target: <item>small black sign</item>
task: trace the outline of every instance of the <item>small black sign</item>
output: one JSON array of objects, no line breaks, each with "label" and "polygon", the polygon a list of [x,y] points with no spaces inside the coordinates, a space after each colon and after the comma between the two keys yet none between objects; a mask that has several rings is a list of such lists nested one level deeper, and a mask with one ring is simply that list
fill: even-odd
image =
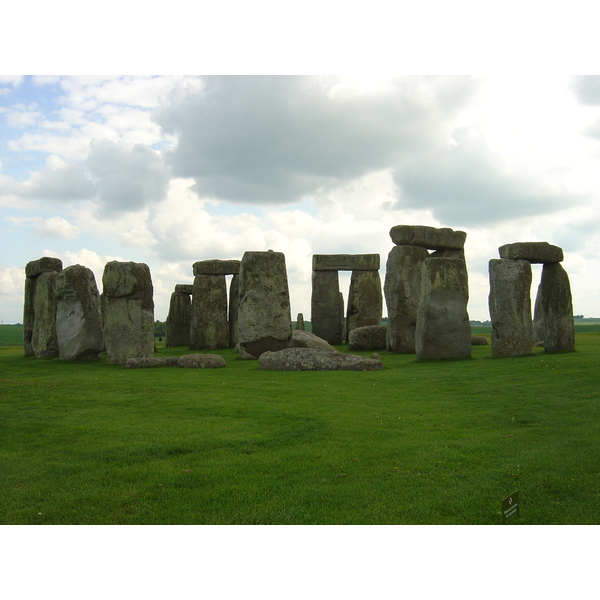
[{"label": "small black sign", "polygon": [[502,500],[502,507],[503,523],[506,524],[509,519],[515,517],[519,517],[519,504],[518,491],[515,491],[514,493]]}]

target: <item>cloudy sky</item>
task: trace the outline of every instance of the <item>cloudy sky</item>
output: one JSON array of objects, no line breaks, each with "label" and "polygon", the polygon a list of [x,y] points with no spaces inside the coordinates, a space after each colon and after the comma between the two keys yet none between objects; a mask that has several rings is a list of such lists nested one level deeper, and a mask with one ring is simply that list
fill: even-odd
[{"label": "cloudy sky", "polygon": [[[110,260],[145,262],[150,266],[155,292],[155,319],[165,320],[174,284],[192,282],[192,263],[205,259],[240,259],[246,250],[275,250],[285,253],[294,319],[298,311],[310,318],[311,258],[314,253],[380,253],[383,282],[392,226],[408,223],[465,230],[470,289],[469,313],[472,319],[488,319],[488,260],[498,257],[498,246],[515,241],[547,241],[562,247],[572,287],[575,314],[600,316],[600,76],[559,76],[543,74],[503,76],[149,76],[0,76],[0,317],[4,323],[21,322],[25,263],[43,256],[58,256],[65,266],[79,263],[93,269],[100,291],[103,266]],[[342,275],[341,288],[347,298],[348,274]],[[533,294],[537,288],[540,270],[534,267]]]}]

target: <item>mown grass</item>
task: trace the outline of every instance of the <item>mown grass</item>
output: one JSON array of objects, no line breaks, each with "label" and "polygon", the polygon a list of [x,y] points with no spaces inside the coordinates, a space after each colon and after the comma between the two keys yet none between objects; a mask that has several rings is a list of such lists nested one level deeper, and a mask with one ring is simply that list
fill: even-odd
[{"label": "mown grass", "polygon": [[[547,354],[538,348],[527,358],[491,359],[489,346],[474,347],[471,360],[419,362],[413,356],[379,352],[387,369],[379,372],[273,372],[259,370],[256,361],[240,361],[233,350],[218,351],[229,364],[225,369],[201,370],[171,368],[130,370],[104,363],[78,364],[24,357],[19,347],[0,347],[0,524],[501,524],[501,499],[519,489],[521,514],[514,524],[597,524],[600,520],[600,407],[598,401],[600,334],[577,334],[577,353]],[[183,355],[188,349],[159,347],[159,355]]]}]

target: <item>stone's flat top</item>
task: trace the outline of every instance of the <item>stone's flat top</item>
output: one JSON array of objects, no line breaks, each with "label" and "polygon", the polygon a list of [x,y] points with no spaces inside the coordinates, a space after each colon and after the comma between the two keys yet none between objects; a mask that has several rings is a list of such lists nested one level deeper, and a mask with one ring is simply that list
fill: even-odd
[{"label": "stone's flat top", "polygon": [[499,254],[502,259],[517,259],[526,260],[532,263],[553,263],[562,262],[564,257],[562,248],[552,245],[547,242],[517,242],[504,245],[499,248]]},{"label": "stone's flat top", "polygon": [[46,272],[61,272],[63,267],[61,259],[50,257],[40,257],[42,258],[27,263],[25,270],[25,276],[28,277],[34,278]]},{"label": "stone's flat top", "polygon": [[375,271],[380,269],[380,254],[313,254],[313,270],[316,271],[322,270],[327,271],[350,270],[348,271],[359,270]]},{"label": "stone's flat top", "polygon": [[390,236],[394,244],[399,245],[411,245],[424,247],[433,250],[463,250],[466,237],[466,232],[460,231],[455,231],[449,228],[436,228],[428,226],[397,225],[391,228],[390,232]]},{"label": "stone's flat top", "polygon": [[210,259],[209,260],[199,261],[193,264],[193,274],[196,275],[204,274],[211,275],[227,275],[238,274],[240,269],[240,260],[232,260]]},{"label": "stone's flat top", "polygon": [[191,284],[176,284],[174,291],[176,293],[190,294],[191,295],[193,291],[193,285]]}]

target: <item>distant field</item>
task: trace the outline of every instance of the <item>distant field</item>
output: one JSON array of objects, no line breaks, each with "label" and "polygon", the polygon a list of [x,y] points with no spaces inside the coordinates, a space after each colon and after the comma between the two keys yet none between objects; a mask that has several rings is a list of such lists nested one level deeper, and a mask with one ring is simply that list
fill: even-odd
[{"label": "distant field", "polygon": [[15,345],[23,345],[23,325],[0,325],[0,346]]}]

